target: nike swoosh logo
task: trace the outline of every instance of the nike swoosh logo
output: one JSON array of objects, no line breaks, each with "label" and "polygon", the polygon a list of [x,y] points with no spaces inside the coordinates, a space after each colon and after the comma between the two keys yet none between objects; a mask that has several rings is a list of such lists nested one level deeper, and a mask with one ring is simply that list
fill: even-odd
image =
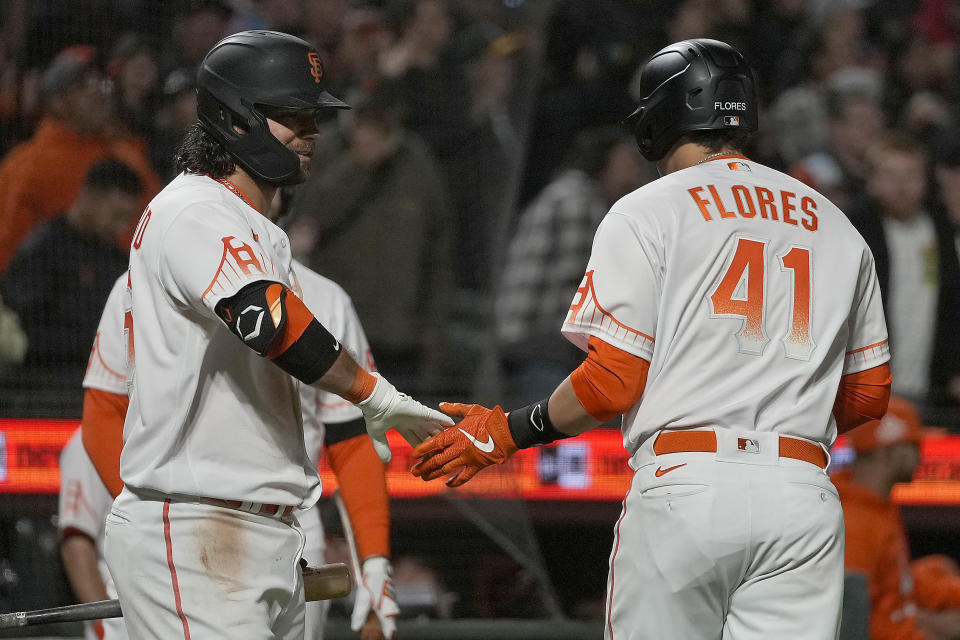
[{"label": "nike swoosh logo", "polygon": [[541,405],[537,404],[531,413],[529,420],[532,426],[539,431],[543,432],[544,428],[542,418],[540,415]]},{"label": "nike swoosh logo", "polygon": [[334,351],[339,351],[341,347],[341,344],[335,338],[334,340]]},{"label": "nike swoosh logo", "polygon": [[493,452],[495,445],[490,435],[488,434],[486,442],[481,442],[478,440],[471,434],[458,427],[458,430],[462,433],[482,452],[489,453]]},{"label": "nike swoosh logo", "polygon": [[655,477],[660,477],[671,471],[686,465],[686,463],[683,463],[664,469],[658,466],[655,472]]}]

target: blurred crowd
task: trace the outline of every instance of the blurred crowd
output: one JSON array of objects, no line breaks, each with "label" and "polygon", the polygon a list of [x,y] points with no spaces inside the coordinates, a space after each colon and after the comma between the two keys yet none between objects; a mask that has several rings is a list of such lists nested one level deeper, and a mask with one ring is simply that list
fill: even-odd
[{"label": "blurred crowd", "polygon": [[952,332],[960,323],[960,57],[960,0],[71,0],[5,0],[0,6],[0,358],[7,413],[34,411],[38,389],[70,389],[76,398],[100,307],[122,266],[135,218],[152,195],[172,177],[172,158],[180,137],[195,118],[195,70],[205,54],[222,36],[250,27],[280,30],[301,36],[320,48],[331,92],[355,108],[331,117],[318,136],[311,179],[285,192],[277,206],[299,260],[341,284],[353,298],[380,368],[416,394],[474,396],[500,379],[499,400],[536,401],[581,357],[560,337],[559,326],[582,276],[595,226],[614,200],[657,176],[617,124],[634,108],[637,67],[667,43],[695,36],[723,39],[741,50],[757,70],[762,99],[761,128],[748,155],[811,184],[843,207],[875,253],[890,328],[895,392],[931,410],[960,404],[960,342]]}]

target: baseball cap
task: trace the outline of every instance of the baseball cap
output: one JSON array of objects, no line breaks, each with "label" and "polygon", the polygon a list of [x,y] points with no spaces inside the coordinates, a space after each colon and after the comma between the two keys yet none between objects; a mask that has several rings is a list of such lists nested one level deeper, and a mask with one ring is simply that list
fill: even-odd
[{"label": "baseball cap", "polygon": [[91,70],[96,69],[95,61],[96,51],[93,47],[85,45],[75,45],[64,49],[54,58],[42,75],[41,83],[43,94],[47,97],[56,96],[65,90]]},{"label": "baseball cap", "polygon": [[920,417],[913,403],[903,397],[892,397],[886,413],[881,419],[868,422],[850,431],[848,435],[853,449],[858,453],[870,451],[891,446],[902,443],[920,443],[923,436],[924,430]]}]

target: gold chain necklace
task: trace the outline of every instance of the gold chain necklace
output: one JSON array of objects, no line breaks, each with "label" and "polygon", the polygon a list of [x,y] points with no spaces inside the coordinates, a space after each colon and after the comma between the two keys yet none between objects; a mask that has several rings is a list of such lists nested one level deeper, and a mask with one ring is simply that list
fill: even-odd
[{"label": "gold chain necklace", "polygon": [[711,154],[705,157],[696,163],[698,165],[707,162],[728,154],[726,153],[728,152],[722,151],[717,153]]}]

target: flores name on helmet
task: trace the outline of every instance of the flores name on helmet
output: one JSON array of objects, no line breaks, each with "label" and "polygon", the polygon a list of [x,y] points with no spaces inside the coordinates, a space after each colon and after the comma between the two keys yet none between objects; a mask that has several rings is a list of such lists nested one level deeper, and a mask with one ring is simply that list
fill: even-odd
[{"label": "flores name on helmet", "polygon": [[741,54],[726,43],[709,39],[691,39],[669,45],[652,56],[641,69],[637,92],[641,96],[638,108],[623,121],[634,132],[641,154],[649,161],[660,161],[683,134],[700,130],[738,129],[747,132],[756,131],[758,124],[758,111],[754,73]]}]

